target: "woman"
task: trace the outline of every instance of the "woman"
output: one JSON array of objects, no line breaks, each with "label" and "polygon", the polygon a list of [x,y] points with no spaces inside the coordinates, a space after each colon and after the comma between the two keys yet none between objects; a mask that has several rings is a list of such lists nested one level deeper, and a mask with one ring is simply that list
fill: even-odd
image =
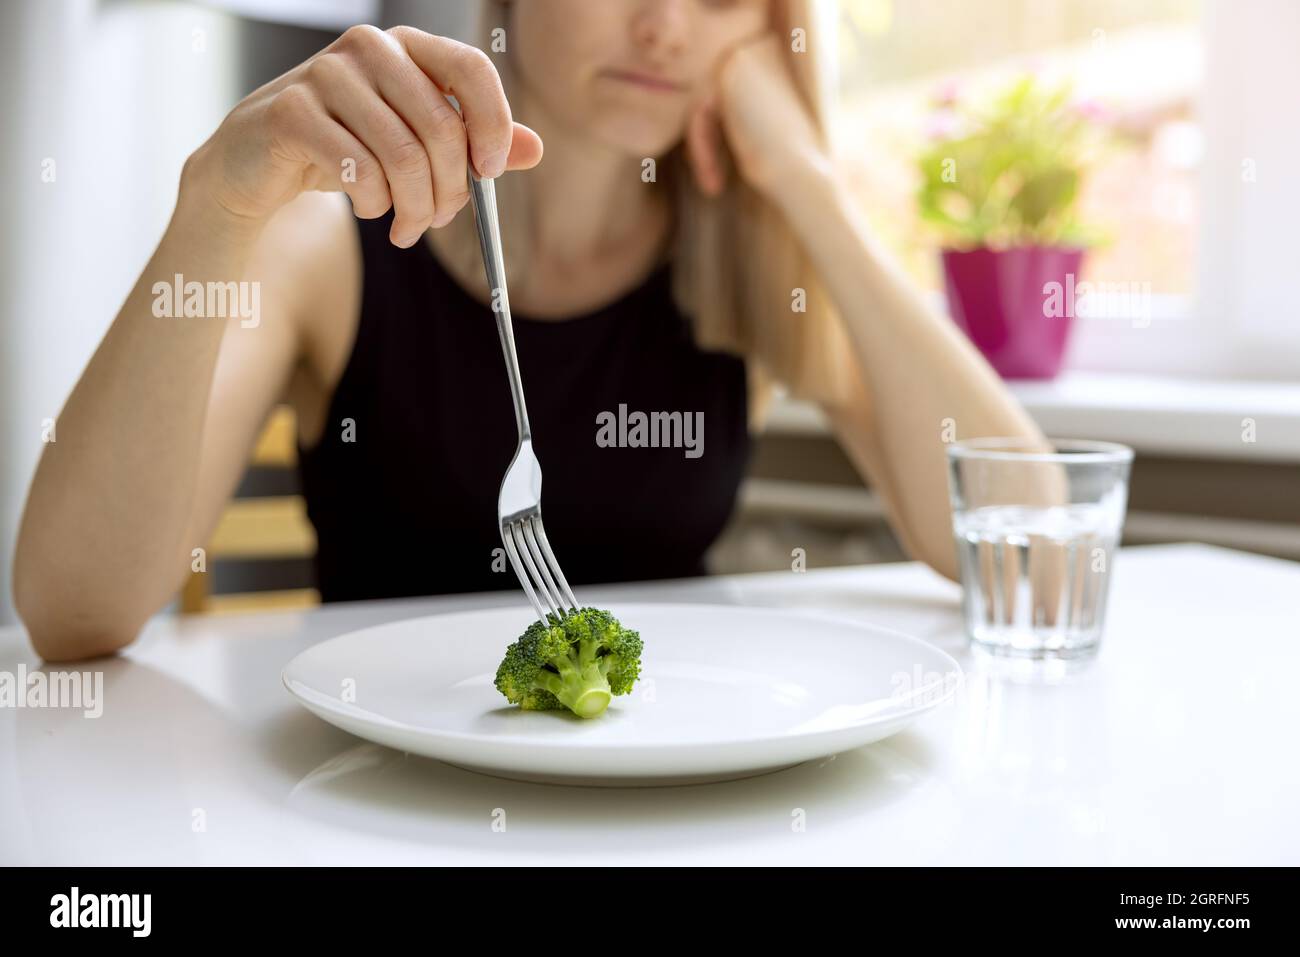
[{"label": "woman", "polygon": [[[284,400],[298,413],[304,493],[319,534],[319,585],[326,600],[515,586],[499,557],[494,497],[516,442],[508,392],[467,200],[466,165],[498,182],[512,310],[538,456],[545,470],[547,533],[571,583],[690,574],[726,520],[773,382],[820,403],[848,454],[887,506],[893,527],[910,554],[953,576],[942,439],[946,419],[963,435],[1035,433],[1031,422],[950,323],[932,314],[881,253],[836,186],[824,146],[814,13],[805,3],[762,0],[517,0],[484,5],[482,43],[493,54],[409,28],[353,27],[327,49],[244,99],[184,166],[174,215],[160,244],[69,399],[30,490],[15,561],[15,600],[37,649],[48,661],[104,654],[124,646],[178,588],[236,486],[267,412]],[[256,283],[258,317],[158,318],[156,283]],[[619,412],[676,412],[704,426],[702,453],[597,440],[597,422]]]}]

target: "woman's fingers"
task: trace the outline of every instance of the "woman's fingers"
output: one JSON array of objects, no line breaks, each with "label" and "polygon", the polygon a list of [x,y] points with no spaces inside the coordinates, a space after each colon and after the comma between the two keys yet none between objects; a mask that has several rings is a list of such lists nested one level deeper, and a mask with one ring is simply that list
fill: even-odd
[{"label": "woman's fingers", "polygon": [[687,157],[698,187],[706,196],[717,196],[725,188],[726,174],[722,156],[723,152],[723,140],[716,93],[711,93],[698,104],[689,118],[685,139]]},{"label": "woman's fingers", "polygon": [[469,199],[466,171],[467,135],[461,117],[428,77],[414,65],[394,40],[391,58],[378,72],[376,79],[379,93],[416,135],[424,146],[432,173],[434,212],[431,225],[440,227],[451,221]]},{"label": "woman's fingers", "polygon": [[521,123],[513,122],[513,137],[506,165],[506,170],[519,170],[532,168],[538,164],[542,158],[544,150],[541,138],[535,131]]},{"label": "woman's fingers", "polygon": [[304,185],[309,188],[328,191],[341,191],[348,195],[357,216],[366,220],[382,216],[393,204],[382,164],[351,132],[333,119],[308,87],[298,84],[281,90],[269,104],[271,127],[277,135],[273,150],[308,166]]},{"label": "woman's fingers", "polygon": [[404,247],[412,245],[433,222],[435,209],[432,170],[425,146],[407,123],[382,97],[366,76],[344,64],[327,68],[332,58],[327,54],[313,61],[318,88],[323,90],[324,105],[333,117],[355,135],[378,159],[382,165],[393,201],[394,219],[389,236],[395,244]]},{"label": "woman's fingers", "polygon": [[455,96],[460,105],[474,169],[483,177],[494,178],[506,170],[513,134],[512,116],[497,70],[487,55],[475,47],[407,27],[396,27],[389,33],[403,48],[414,63],[442,93]]},{"label": "woman's fingers", "polygon": [[387,31],[367,26],[351,28],[327,49],[246,98],[221,127],[220,150],[209,146],[202,155],[216,156],[221,170],[210,178],[222,206],[247,219],[262,219],[305,188],[340,190],[351,196],[357,216],[372,218],[393,208],[392,242],[402,247],[413,245],[428,227],[448,224],[468,202],[467,168],[493,178],[508,169],[529,169],[542,159],[542,142],[534,131],[514,122],[497,71],[488,56],[470,46],[403,27]]},{"label": "woman's fingers", "polygon": [[432,131],[431,157],[435,198],[435,215],[431,225],[440,228],[450,222],[470,198],[467,176],[467,135],[460,116],[440,94],[435,94],[441,103],[426,120]]},{"label": "woman's fingers", "polygon": [[[389,110],[422,145],[427,159],[430,213],[424,190],[415,185],[421,171],[410,154],[411,147],[389,116],[368,118],[360,113],[363,105],[355,83],[347,85],[348,92],[338,98],[341,121],[369,145],[385,167],[396,211],[391,239],[399,245],[411,245],[425,228],[446,226],[469,200],[466,166],[471,162],[480,175],[497,176],[506,169],[530,168],[540,160],[543,146],[535,132],[513,121],[500,79],[489,58],[474,47],[406,27],[397,27],[385,32],[369,27],[349,30],[340,46]],[[459,114],[446,96],[455,96],[460,108]],[[370,143],[369,136],[383,137],[379,143]],[[339,84],[339,76],[328,80]]]}]

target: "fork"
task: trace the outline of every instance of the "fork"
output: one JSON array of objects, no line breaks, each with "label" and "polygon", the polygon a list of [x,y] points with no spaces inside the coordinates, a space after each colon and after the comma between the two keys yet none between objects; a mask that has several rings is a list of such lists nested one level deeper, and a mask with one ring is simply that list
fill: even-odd
[{"label": "fork", "polygon": [[543,625],[548,623],[548,616],[560,620],[578,605],[548,542],[542,520],[540,500],[543,473],[535,455],[514,342],[501,245],[494,181],[480,178],[471,170],[468,178],[489,289],[508,374],[518,431],[518,447],[502,481],[498,503],[498,519],[502,541],[513,569]]}]

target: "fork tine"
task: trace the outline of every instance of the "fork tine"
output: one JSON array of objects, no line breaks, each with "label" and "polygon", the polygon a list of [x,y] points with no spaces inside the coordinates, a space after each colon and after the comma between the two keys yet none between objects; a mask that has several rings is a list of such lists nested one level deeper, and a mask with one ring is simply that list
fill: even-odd
[{"label": "fork tine", "polygon": [[540,520],[535,516],[531,516],[520,523],[523,537],[547,587],[549,596],[555,605],[559,607],[562,615],[566,609],[563,596],[556,584],[546,559],[539,546],[534,533],[534,524]]},{"label": "fork tine", "polygon": [[501,537],[512,567],[516,574],[539,618],[545,623],[547,618],[547,612],[534,590],[522,563],[512,535],[509,529],[509,522],[501,527]]},{"label": "fork tine", "polygon": [[564,617],[562,607],[546,589],[543,583],[543,578],[528,548],[522,529],[523,521],[510,522],[510,529],[514,537],[516,545],[529,571],[532,581],[540,595],[542,601],[550,613],[555,615],[558,621]]},{"label": "fork tine", "polygon": [[534,524],[534,528],[547,566],[552,570],[562,589],[562,596],[568,603],[568,608],[578,609],[578,604],[563,574],[560,566],[546,537],[541,515],[537,514]]}]

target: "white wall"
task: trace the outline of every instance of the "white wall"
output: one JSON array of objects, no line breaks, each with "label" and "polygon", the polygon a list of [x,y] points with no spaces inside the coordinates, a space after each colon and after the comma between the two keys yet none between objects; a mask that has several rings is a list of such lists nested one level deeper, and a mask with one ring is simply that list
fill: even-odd
[{"label": "white wall", "polygon": [[[237,21],[232,15],[184,3],[134,0],[21,0],[0,5],[0,74],[4,75],[0,120],[6,142],[0,153],[0,178],[7,198],[0,252],[0,623],[13,621],[10,587],[12,551],[23,499],[41,448],[41,420],[55,415],[158,240],[174,202],[177,179],[184,157],[210,133],[237,98],[235,77]],[[42,162],[53,158],[55,181],[42,182]]]}]

